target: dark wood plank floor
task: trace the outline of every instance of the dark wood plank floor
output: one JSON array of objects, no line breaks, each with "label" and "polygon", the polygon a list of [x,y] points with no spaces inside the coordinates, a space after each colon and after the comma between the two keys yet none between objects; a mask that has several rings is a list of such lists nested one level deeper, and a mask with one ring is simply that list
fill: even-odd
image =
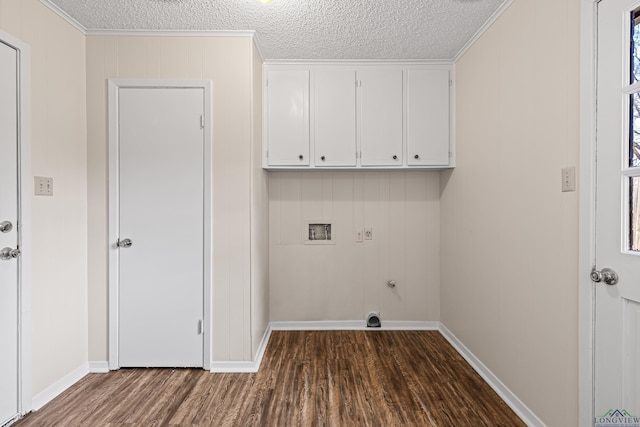
[{"label": "dark wood plank floor", "polygon": [[28,415],[15,426],[322,426],[524,426],[522,422],[437,331],[274,331],[271,337],[260,371],[255,374],[215,374],[193,369],[123,369],[106,374],[90,374],[39,411]]}]

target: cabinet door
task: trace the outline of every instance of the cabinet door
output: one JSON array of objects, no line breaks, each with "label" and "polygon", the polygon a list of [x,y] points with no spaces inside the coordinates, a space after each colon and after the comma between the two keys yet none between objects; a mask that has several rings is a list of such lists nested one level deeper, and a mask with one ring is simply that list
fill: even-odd
[{"label": "cabinet door", "polygon": [[273,70],[268,72],[267,79],[267,137],[268,165],[273,166],[309,166],[309,70]]},{"label": "cabinet door", "polygon": [[450,99],[449,70],[408,70],[407,103],[407,165],[414,166],[433,165],[449,165],[450,137]]},{"label": "cabinet door", "polygon": [[356,166],[356,76],[354,70],[324,70],[312,72],[313,84],[313,102],[312,115],[315,152],[315,167],[336,166]]},{"label": "cabinet door", "polygon": [[402,150],[403,144],[403,76],[401,70],[367,70],[359,72],[359,78],[361,83],[360,94],[360,128],[361,166],[402,166],[403,162]]}]

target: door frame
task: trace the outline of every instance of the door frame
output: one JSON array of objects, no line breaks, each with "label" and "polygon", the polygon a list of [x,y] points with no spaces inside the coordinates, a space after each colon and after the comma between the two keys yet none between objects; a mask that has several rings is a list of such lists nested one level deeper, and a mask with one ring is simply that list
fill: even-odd
[{"label": "door frame", "polygon": [[579,354],[579,401],[579,425],[593,425],[595,414],[594,366],[595,302],[595,287],[590,277],[591,268],[595,265],[595,252],[596,172],[596,125],[597,53],[597,7],[600,0],[581,0],[580,53],[580,150],[579,233],[579,326]]},{"label": "door frame", "polygon": [[18,259],[18,305],[18,415],[22,416],[31,411],[33,407],[32,402],[32,294],[31,203],[31,77],[31,51],[30,46],[7,32],[0,30],[0,41],[16,49],[18,61],[18,158],[19,175],[18,180],[19,191],[18,204],[18,229],[21,255]]},{"label": "door frame", "polygon": [[108,240],[109,336],[108,342],[109,354],[109,370],[116,370],[120,368],[118,353],[119,321],[119,288],[118,284],[119,270],[118,248],[116,244],[118,238],[119,220],[119,157],[118,95],[120,88],[204,88],[204,116],[205,120],[204,133],[204,227],[203,314],[203,369],[210,370],[211,360],[211,340],[212,250],[212,184],[212,118],[211,114],[212,84],[210,80],[144,79],[108,79],[108,130],[109,164]]}]

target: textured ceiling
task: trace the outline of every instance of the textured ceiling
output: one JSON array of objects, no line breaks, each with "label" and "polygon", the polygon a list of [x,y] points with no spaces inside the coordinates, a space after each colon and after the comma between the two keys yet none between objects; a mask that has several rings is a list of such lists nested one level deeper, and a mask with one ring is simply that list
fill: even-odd
[{"label": "textured ceiling", "polygon": [[506,0],[273,0],[267,5],[254,0],[47,0],[57,6],[88,30],[254,30],[265,59],[318,60],[415,60],[452,59]]}]

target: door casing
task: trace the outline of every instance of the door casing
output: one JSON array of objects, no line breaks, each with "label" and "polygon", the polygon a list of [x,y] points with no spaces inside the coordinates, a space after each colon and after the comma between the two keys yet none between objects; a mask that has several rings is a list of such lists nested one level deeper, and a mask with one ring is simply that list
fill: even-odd
[{"label": "door casing", "polygon": [[204,285],[203,336],[203,368],[210,371],[211,357],[211,322],[212,270],[211,266],[212,244],[212,212],[211,208],[212,150],[211,81],[207,80],[167,80],[145,79],[108,79],[108,86],[109,191],[108,261],[109,265],[109,370],[119,369],[118,342],[119,326],[118,322],[119,298],[118,284],[119,270],[119,260],[117,243],[119,226],[119,190],[118,111],[118,94],[120,88],[203,88],[205,100],[204,111],[205,122],[204,131],[204,256]]},{"label": "door casing", "polygon": [[18,329],[18,359],[19,363],[18,372],[18,414],[23,415],[31,411],[33,407],[32,400],[32,342],[31,336],[32,322],[31,300],[32,290],[31,273],[32,269],[31,228],[31,117],[31,55],[30,46],[5,31],[0,30],[0,41],[16,49],[18,54],[18,145],[18,156],[19,174],[18,178],[19,192],[19,236],[21,255],[19,259],[18,287]]},{"label": "door casing", "polygon": [[579,195],[580,199],[579,212],[579,308],[579,322],[578,326],[579,336],[578,358],[579,398],[579,426],[593,425],[595,416],[594,409],[595,400],[594,385],[594,352],[595,288],[589,274],[595,263],[595,230],[596,186],[596,137],[597,31],[597,4],[602,0],[581,0],[580,6],[581,16],[580,45],[580,154]]}]

